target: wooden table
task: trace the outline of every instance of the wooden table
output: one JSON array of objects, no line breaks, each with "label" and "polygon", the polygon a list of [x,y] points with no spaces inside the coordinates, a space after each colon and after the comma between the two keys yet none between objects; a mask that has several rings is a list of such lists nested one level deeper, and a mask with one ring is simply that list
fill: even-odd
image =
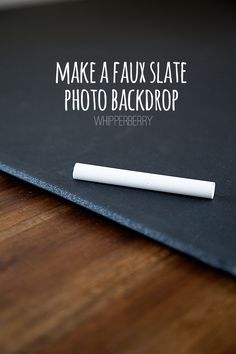
[{"label": "wooden table", "polygon": [[0,341],[0,354],[17,353],[32,354],[36,353],[61,354],[145,354],[167,353],[188,354],[236,354],[236,281],[228,275],[213,269],[150,240],[84,209],[7,175],[0,173]]}]

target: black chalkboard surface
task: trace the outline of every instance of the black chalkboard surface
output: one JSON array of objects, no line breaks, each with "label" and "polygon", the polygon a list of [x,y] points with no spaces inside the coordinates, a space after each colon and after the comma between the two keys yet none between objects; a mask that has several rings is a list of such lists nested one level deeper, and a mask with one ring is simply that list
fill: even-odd
[{"label": "black chalkboard surface", "polygon": [[[236,178],[235,157],[236,137],[235,96],[235,21],[234,10],[228,2],[216,3],[212,6],[192,3],[188,5],[157,2],[122,2],[84,1],[5,11],[0,12],[0,165],[2,170],[83,206],[154,239],[197,258],[211,265],[236,275]],[[178,86],[179,96],[175,111],[119,112],[120,115],[132,114],[153,116],[151,126],[99,126],[95,124],[93,111],[64,110],[64,96],[65,84],[57,85],[55,81],[56,62],[93,61],[97,63],[119,61],[138,61],[183,61],[187,63],[187,84]],[[216,194],[214,200],[209,200],[72,180],[72,170],[75,162],[80,162],[155,173],[206,180],[216,181]],[[109,85],[99,84],[93,86],[107,89]],[[105,115],[115,115],[112,111],[106,110]]]}]

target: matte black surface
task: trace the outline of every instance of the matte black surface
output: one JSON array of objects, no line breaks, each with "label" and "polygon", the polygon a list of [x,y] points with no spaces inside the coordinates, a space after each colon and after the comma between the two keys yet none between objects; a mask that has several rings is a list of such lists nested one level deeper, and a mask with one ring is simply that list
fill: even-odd
[{"label": "matte black surface", "polygon": [[[235,105],[235,23],[234,9],[224,2],[210,6],[191,3],[188,7],[179,4],[164,6],[157,2],[153,4],[146,1],[140,4],[121,2],[106,3],[98,1],[63,4],[0,12],[0,157],[1,169],[83,206],[212,265],[236,274],[236,173],[235,164],[236,128]],[[99,62],[117,60],[180,60],[188,62],[187,85],[178,87],[180,94],[176,112],[148,112],[154,116],[152,127],[95,127],[92,112],[64,112],[63,101],[63,86],[55,86],[55,62],[59,61],[92,60]],[[81,162],[207,180],[216,181],[216,194],[214,201],[77,181],[72,180],[72,169],[75,162]]]}]

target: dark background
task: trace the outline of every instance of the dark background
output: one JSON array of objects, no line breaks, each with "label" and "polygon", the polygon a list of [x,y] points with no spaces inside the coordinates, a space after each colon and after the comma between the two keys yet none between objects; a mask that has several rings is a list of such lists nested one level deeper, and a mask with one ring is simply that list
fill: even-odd
[{"label": "dark background", "polygon": [[[236,226],[235,148],[236,130],[234,109],[235,57],[235,8],[227,2],[201,4],[196,2],[168,4],[157,2],[119,2],[85,1],[14,10],[0,11],[0,158],[2,170],[37,185],[179,250],[183,251],[210,264],[236,274],[235,234]],[[167,61],[187,61],[187,84],[178,86],[180,95],[175,112],[148,112],[154,116],[152,127],[94,127],[93,112],[64,112],[63,87],[55,85],[55,62],[76,61],[119,61]],[[76,181],[72,181],[72,169],[75,162],[81,162],[207,180],[216,181],[216,195],[213,201]]]}]

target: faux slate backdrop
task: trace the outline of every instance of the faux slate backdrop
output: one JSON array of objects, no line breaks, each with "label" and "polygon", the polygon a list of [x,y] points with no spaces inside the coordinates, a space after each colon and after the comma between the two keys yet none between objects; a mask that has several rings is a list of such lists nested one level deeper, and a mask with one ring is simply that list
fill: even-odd
[{"label": "faux slate backdrop", "polygon": [[[183,251],[207,263],[236,275],[236,175],[235,162],[236,130],[234,85],[235,81],[235,10],[229,2],[216,3],[212,6],[193,2],[189,5],[145,1],[141,3],[119,1],[115,2],[87,1],[5,11],[0,12],[0,164],[2,170],[72,201],[178,250]],[[55,62],[92,60],[97,62],[117,60],[166,61],[178,60],[187,62],[187,84],[178,86],[180,97],[177,103],[176,112],[148,112],[154,116],[151,127],[96,127],[93,118],[94,112],[65,112],[63,104],[63,86],[55,85]],[[121,187],[72,180],[72,170],[75,162],[81,162],[207,180],[216,181],[216,194],[213,201]]]}]

